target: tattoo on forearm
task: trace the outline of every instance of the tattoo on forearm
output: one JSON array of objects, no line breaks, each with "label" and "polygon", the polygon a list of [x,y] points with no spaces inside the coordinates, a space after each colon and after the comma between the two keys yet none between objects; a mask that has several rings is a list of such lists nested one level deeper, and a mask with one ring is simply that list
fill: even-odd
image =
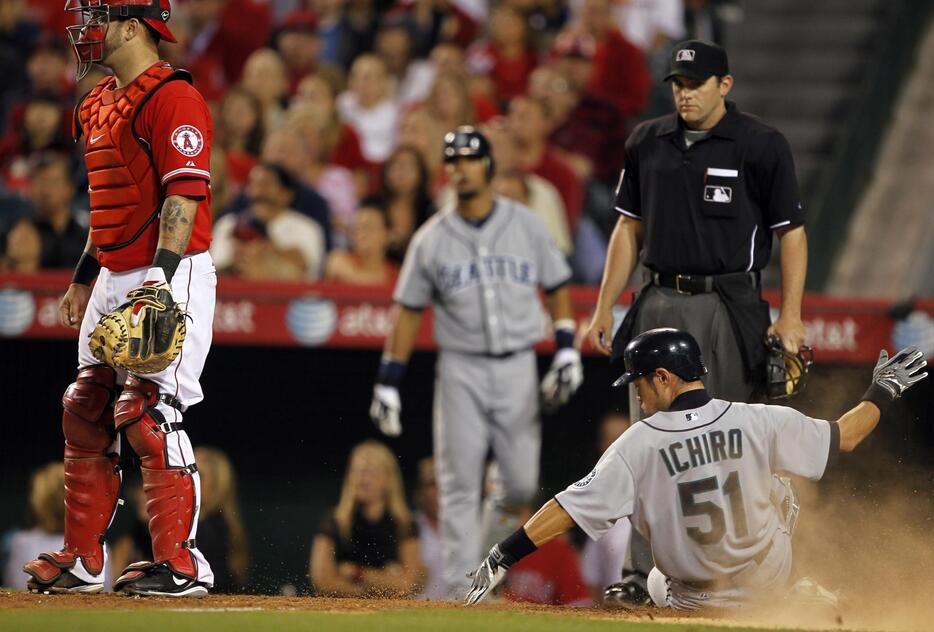
[{"label": "tattoo on forearm", "polygon": [[167,249],[182,255],[186,249],[192,233],[194,213],[198,204],[171,197],[165,203],[161,212],[159,247]]}]

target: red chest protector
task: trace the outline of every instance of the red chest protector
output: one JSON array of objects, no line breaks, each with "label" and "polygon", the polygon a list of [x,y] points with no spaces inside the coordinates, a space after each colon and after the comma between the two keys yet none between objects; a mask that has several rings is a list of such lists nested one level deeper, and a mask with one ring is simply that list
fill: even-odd
[{"label": "red chest protector", "polygon": [[164,198],[164,193],[150,153],[148,144],[135,130],[136,119],[143,107],[159,88],[173,80],[192,81],[189,72],[161,63],[146,70],[122,90],[116,90],[114,77],[105,78],[83,99],[75,113],[77,138],[83,133],[86,139],[86,163],[89,183],[90,205],[90,237],[96,247],[101,265],[115,271],[123,271],[150,265],[155,253],[159,230],[158,218]]}]

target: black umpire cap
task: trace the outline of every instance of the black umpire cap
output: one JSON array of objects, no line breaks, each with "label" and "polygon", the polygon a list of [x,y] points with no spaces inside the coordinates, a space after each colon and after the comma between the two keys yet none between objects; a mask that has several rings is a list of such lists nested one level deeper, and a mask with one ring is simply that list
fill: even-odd
[{"label": "black umpire cap", "polygon": [[690,79],[703,81],[712,76],[724,76],[729,74],[729,65],[726,51],[720,46],[714,43],[700,40],[688,40],[677,44],[672,49],[670,61],[670,72],[665,76],[664,81],[668,81],[677,76],[684,76]]},{"label": "black umpire cap", "polygon": [[623,353],[626,371],[613,383],[613,387],[629,384],[640,377],[652,374],[657,368],[664,368],[686,381],[696,381],[707,373],[698,343],[689,333],[673,328],[660,328],[647,331],[635,337],[626,347]]}]

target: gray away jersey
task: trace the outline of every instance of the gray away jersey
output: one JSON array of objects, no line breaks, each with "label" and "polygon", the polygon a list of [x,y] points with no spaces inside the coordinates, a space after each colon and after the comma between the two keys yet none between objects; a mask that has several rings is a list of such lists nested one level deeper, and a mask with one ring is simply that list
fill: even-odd
[{"label": "gray away jersey", "polygon": [[494,211],[480,227],[474,226],[462,218],[453,206],[443,209],[420,228],[412,239],[394,293],[395,301],[407,307],[419,309],[434,303],[433,319],[435,340],[441,349],[471,353],[501,354],[529,348],[541,339],[544,332],[543,312],[538,295],[538,288],[553,289],[565,284],[571,276],[570,268],[540,219],[529,209],[505,198],[496,197]]},{"label": "gray away jersey", "polygon": [[781,524],[777,509],[770,499],[772,473],[785,472],[814,480],[820,479],[840,444],[835,423],[812,419],[788,407],[735,403],[714,399],[696,409],[657,413],[628,430],[609,447],[590,474],[557,495],[556,500],[591,538],[597,539],[622,517],[629,516],[637,529],[650,540],[656,567],[669,578],[700,584],[718,581],[751,568],[759,556],[766,555]]}]

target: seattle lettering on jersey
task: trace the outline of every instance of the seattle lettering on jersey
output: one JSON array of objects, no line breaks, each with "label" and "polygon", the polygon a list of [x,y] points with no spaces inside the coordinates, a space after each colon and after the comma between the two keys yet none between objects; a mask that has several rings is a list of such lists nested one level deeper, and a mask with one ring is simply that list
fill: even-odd
[{"label": "seattle lettering on jersey", "polygon": [[510,283],[535,287],[539,281],[535,264],[527,259],[511,255],[487,255],[467,261],[444,263],[437,268],[437,287],[442,294],[451,294],[483,284]]},{"label": "seattle lettering on jersey", "polygon": [[666,447],[659,449],[659,453],[670,476],[673,477],[690,469],[710,463],[743,458],[743,434],[741,429],[735,428],[725,433],[719,430],[712,431],[680,441],[673,442]]}]

